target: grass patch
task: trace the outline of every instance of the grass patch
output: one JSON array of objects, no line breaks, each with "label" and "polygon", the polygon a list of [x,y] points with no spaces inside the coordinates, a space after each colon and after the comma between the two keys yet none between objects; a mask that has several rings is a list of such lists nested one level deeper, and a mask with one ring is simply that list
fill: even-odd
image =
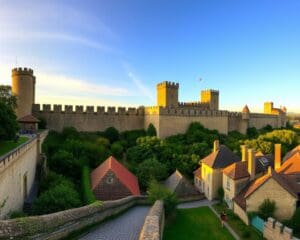
[{"label": "grass patch", "polygon": [[221,211],[225,211],[227,215],[227,222],[231,227],[239,236],[241,239],[246,240],[261,240],[262,238],[262,234],[260,233],[255,229],[251,226],[247,226],[236,214],[234,214],[232,210],[227,207],[224,203],[220,203],[213,205],[213,207],[218,213],[221,213]]},{"label": "grass patch", "polygon": [[213,240],[223,240],[234,239],[232,235],[228,231],[226,228],[222,228],[220,221],[211,210],[209,207],[199,207],[201,208],[185,209],[177,209],[176,217],[173,222],[166,225],[165,227],[163,239],[166,240],[194,240],[198,239]]},{"label": "grass patch", "polygon": [[0,141],[0,156],[1,156],[7,153],[24,143],[28,140],[28,137],[20,137],[18,141],[16,142],[12,140],[8,141]]}]

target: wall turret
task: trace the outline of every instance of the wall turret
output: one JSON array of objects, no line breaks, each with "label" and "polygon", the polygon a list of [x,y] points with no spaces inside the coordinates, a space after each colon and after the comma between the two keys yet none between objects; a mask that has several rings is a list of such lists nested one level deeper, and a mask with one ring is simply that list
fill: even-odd
[{"label": "wall turret", "polygon": [[209,104],[210,110],[219,110],[219,91],[210,89],[206,90],[201,91],[201,102]]},{"label": "wall turret", "polygon": [[12,93],[17,96],[17,105],[16,112],[17,118],[19,118],[23,117],[32,113],[32,105],[34,104],[35,100],[35,77],[33,74],[33,70],[29,68],[15,68],[13,69],[12,70]]},{"label": "wall turret", "polygon": [[157,84],[157,106],[168,107],[177,107],[178,105],[178,94],[179,84],[174,82],[172,82],[164,81],[164,82]]},{"label": "wall turret", "polygon": [[245,120],[249,120],[250,116],[250,111],[247,105],[245,105],[242,111],[242,119]]}]

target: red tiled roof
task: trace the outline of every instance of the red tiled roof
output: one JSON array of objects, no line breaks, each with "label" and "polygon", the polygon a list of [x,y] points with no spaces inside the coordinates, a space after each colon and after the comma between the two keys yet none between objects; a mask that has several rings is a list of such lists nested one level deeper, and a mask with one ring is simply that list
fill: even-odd
[{"label": "red tiled roof", "polygon": [[248,177],[250,176],[247,169],[247,161],[239,161],[241,162],[237,162],[230,165],[224,169],[223,168],[223,173],[225,174],[234,180],[240,179],[243,178]]},{"label": "red tiled roof", "polygon": [[281,174],[278,173],[271,168],[270,169],[267,174],[263,175],[263,176],[252,181],[233,199],[237,204],[245,210],[246,210],[246,199],[266,182],[271,178],[272,178],[287,191],[295,197],[298,197],[297,194],[296,190],[298,190],[289,182],[293,179],[288,179],[285,175]]},{"label": "red tiled roof", "polygon": [[36,123],[40,122],[38,119],[31,115],[27,115],[23,117],[18,119],[18,122],[25,123]]},{"label": "red tiled roof", "polygon": [[300,174],[300,151],[295,151],[294,153],[290,155],[288,159],[285,159],[285,160],[281,166],[277,171],[280,173],[287,174]]},{"label": "red tiled roof", "polygon": [[103,163],[91,172],[91,181],[92,189],[96,189],[95,188],[106,174],[110,169],[115,174],[122,184],[124,184],[133,195],[140,195],[140,193],[138,181],[137,177],[134,175],[128,170],[112,156],[111,156],[106,160]]}]

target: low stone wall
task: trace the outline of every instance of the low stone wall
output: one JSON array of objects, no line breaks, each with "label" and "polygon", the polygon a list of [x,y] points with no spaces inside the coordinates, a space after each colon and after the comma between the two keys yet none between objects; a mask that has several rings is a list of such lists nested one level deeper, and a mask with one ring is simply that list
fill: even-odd
[{"label": "low stone wall", "polygon": [[146,197],[141,197],[131,196],[119,200],[111,201],[107,201],[102,203],[98,202],[82,207],[45,215],[28,217],[16,219],[0,221],[0,239],[19,239],[52,240],[60,239],[67,236],[71,233],[79,230],[87,226],[94,224],[119,213],[135,205],[148,203]]},{"label": "low stone wall", "polygon": [[283,224],[270,217],[269,217],[267,222],[265,222],[263,234],[264,238],[268,240],[295,240],[298,238],[293,237],[293,231],[292,229],[285,226],[283,226]]},{"label": "low stone wall", "polygon": [[233,209],[234,213],[239,216],[242,221],[247,225],[251,224],[250,223],[249,218],[247,214],[239,205],[234,202]]},{"label": "low stone wall", "polygon": [[164,222],[165,219],[163,201],[157,200],[150,210],[147,216],[146,216],[144,224],[142,230],[140,234],[139,240],[161,240],[163,236]]}]

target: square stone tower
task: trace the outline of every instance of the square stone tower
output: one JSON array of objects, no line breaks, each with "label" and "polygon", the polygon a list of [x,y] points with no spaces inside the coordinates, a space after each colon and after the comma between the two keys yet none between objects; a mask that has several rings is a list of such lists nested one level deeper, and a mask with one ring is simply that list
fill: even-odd
[{"label": "square stone tower", "polygon": [[273,106],[273,102],[265,102],[264,105],[264,113],[268,114],[272,114]]},{"label": "square stone tower", "polygon": [[178,105],[178,94],[179,84],[177,83],[165,81],[158,84],[157,85],[157,106],[168,107],[177,107]]},{"label": "square stone tower", "polygon": [[210,89],[206,90],[201,91],[201,103],[205,103],[208,104],[210,109],[213,110],[219,110],[219,91]]}]

